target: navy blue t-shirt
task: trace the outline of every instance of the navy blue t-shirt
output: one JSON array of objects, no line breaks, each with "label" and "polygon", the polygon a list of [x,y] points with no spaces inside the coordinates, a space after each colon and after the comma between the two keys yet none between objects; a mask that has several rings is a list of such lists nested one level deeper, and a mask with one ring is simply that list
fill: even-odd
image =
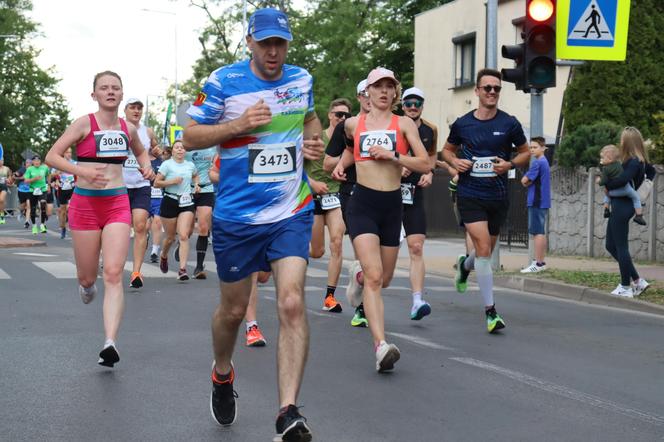
[{"label": "navy blue t-shirt", "polygon": [[521,125],[516,118],[498,109],[496,116],[489,120],[479,120],[473,115],[474,111],[469,112],[456,120],[451,126],[447,141],[459,147],[457,154],[458,158],[474,161],[474,167],[470,170],[459,174],[458,189],[457,193],[458,197],[482,199],[487,200],[502,200],[507,198],[507,174],[497,175],[491,172],[490,157],[498,157],[506,161],[510,160],[513,146],[520,146],[527,142]]}]

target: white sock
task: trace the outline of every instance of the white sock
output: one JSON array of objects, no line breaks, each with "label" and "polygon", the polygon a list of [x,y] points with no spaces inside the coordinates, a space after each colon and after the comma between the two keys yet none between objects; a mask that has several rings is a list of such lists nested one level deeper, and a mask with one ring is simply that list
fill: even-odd
[{"label": "white sock", "polygon": [[104,344],[104,348],[107,348],[111,346],[115,346],[115,343],[113,339],[107,338]]},{"label": "white sock", "polygon": [[413,300],[413,304],[416,305],[422,304],[422,296],[421,292],[416,292],[412,294]]},{"label": "white sock", "polygon": [[255,325],[256,326],[258,325],[256,320],[252,320],[254,321],[247,321],[246,324],[246,330],[249,331],[249,329]]},{"label": "white sock", "polygon": [[151,254],[159,254],[160,245],[152,245],[152,249]]},{"label": "white sock", "polygon": [[466,271],[470,271],[474,269],[475,267],[475,253],[474,251],[468,256],[467,256],[464,262],[464,268]]},{"label": "white sock", "polygon": [[493,275],[491,265],[491,257],[477,257],[475,260],[476,277],[485,306],[490,306],[494,305],[493,292]]}]

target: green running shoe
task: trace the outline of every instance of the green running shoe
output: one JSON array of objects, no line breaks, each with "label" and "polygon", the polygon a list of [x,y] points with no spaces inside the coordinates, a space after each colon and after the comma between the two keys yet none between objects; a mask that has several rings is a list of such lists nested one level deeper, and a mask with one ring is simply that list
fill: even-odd
[{"label": "green running shoe", "polygon": [[465,270],[464,265],[466,259],[466,255],[460,254],[457,260],[457,265],[455,279],[455,287],[458,293],[462,293],[466,292],[467,288],[467,279],[469,275],[469,271]]},{"label": "green running shoe", "polygon": [[47,229],[45,225],[43,223],[40,227],[40,232],[42,233],[46,233],[47,231]]},{"label": "green running shoe", "polygon": [[352,319],[351,320],[351,325],[354,327],[368,327],[368,322],[365,316],[364,310],[363,309],[363,305],[361,305],[356,308],[355,313]]},{"label": "green running shoe", "polygon": [[34,225],[32,227],[32,233],[33,235],[37,235],[39,232],[38,226]]},{"label": "green running shoe", "polygon": [[6,222],[4,217],[0,217],[0,225],[4,225]]},{"label": "green running shoe", "polygon": [[501,317],[497,313],[494,306],[492,308],[486,311],[487,329],[489,333],[493,333],[501,329],[505,328],[505,323]]}]

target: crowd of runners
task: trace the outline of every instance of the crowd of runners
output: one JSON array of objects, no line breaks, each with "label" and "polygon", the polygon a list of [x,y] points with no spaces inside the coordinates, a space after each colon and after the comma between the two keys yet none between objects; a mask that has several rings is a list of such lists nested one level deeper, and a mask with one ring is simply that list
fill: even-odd
[{"label": "crowd of runners", "polygon": [[[109,70],[95,75],[91,94],[99,110],[76,119],[52,146],[44,161],[36,155],[15,173],[0,164],[0,197],[10,181],[19,183],[19,196],[25,224],[35,234],[46,231],[45,223],[57,197],[61,237],[72,236],[81,299],[86,305],[95,298],[100,256],[103,263],[103,321],[105,337],[98,364],[112,368],[120,359],[116,342],[124,308],[123,272],[133,236],[133,265],[129,286],[135,290],[146,286],[141,269],[147,255],[165,273],[177,266],[177,281],[189,281],[188,256],[196,254],[192,278],[206,280],[205,257],[211,243],[220,285],[220,301],[212,317],[211,413],[216,422],[226,427],[236,422],[238,393],[234,390],[235,370],[232,359],[239,328],[244,320],[247,346],[266,346],[256,316],[258,284],[272,279],[276,288],[279,325],[277,352],[279,407],[276,423],[277,441],[311,441],[312,431],[296,405],[309,349],[309,332],[304,299],[305,276],[309,258],[321,258],[328,249],[327,287],[322,294],[321,309],[333,313],[355,308],[350,326],[368,327],[377,372],[392,371],[401,355],[397,346],[386,341],[382,290],[391,284],[401,243],[408,247],[412,306],[408,314],[416,322],[432,314],[431,305],[424,299],[426,220],[422,189],[431,185],[436,167],[446,168],[454,177],[449,186],[454,191],[456,216],[467,232],[467,253],[458,257],[455,285],[458,292],[466,292],[469,273],[474,270],[483,302],[487,331],[493,333],[507,326],[496,310],[490,257],[507,213],[507,171],[528,165],[531,148],[518,119],[497,108],[502,84],[499,71],[480,69],[476,79],[477,108],[454,121],[439,158],[438,128],[421,118],[427,94],[416,86],[403,90],[396,73],[381,67],[371,69],[355,88],[360,113],[352,115],[352,102],[340,97],[329,103],[326,129],[314,111],[313,78],[305,69],[285,63],[292,36],[286,15],[276,9],[258,9],[250,18],[246,39],[252,58],[214,70],[187,113],[191,119],[181,139],[168,146],[160,145],[153,131],[142,123],[143,103],[135,98],[124,100],[121,76]],[[345,301],[337,296],[343,264],[343,235],[349,234],[355,258],[349,265]],[[394,114],[400,104],[403,116]]]}]

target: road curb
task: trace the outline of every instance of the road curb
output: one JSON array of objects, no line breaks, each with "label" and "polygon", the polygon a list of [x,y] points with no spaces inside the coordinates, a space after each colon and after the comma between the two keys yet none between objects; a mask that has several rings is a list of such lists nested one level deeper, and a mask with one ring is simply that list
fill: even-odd
[{"label": "road curb", "polygon": [[0,248],[16,248],[33,247],[37,247],[46,246],[46,242],[37,240],[21,238],[11,237],[0,237]]},{"label": "road curb", "polygon": [[[503,275],[494,273],[494,283],[496,287],[513,289],[518,291],[529,292],[552,297],[577,301],[595,305],[601,305],[641,312],[664,316],[664,306],[636,299],[616,297],[595,289],[550,280],[530,278],[513,275]],[[454,273],[446,273],[427,269],[427,272],[438,276],[454,279]],[[410,268],[399,266],[400,270],[408,272]]]}]

